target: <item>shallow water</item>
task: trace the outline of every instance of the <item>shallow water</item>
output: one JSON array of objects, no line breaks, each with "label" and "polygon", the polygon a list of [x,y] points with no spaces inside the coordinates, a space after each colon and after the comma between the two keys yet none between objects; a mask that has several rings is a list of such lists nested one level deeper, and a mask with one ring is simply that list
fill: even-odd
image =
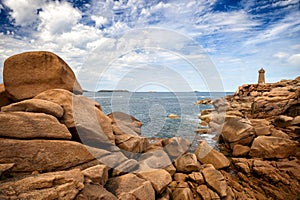
[{"label": "shallow water", "polygon": [[[199,114],[201,110],[213,108],[211,105],[197,105],[194,103],[198,100],[209,98],[216,98],[229,94],[221,93],[195,92],[181,92],[177,93],[165,92],[139,92],[135,93],[129,92],[85,92],[84,95],[99,102],[104,113],[108,114],[115,111],[120,111],[132,115],[143,123],[142,130],[142,135],[149,138],[155,137],[162,138],[168,138],[176,136],[184,137],[194,143],[192,146],[196,146],[200,140],[205,139],[211,146],[215,146],[215,142],[213,138],[215,134],[197,135],[194,131],[200,128],[205,128],[200,126]],[[168,114],[175,114],[180,117],[177,119],[172,119],[168,118]]]}]

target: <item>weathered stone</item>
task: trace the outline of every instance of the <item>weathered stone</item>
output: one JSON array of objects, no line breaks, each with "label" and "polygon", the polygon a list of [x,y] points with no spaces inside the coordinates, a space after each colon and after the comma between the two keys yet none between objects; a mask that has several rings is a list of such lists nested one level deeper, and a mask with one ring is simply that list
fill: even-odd
[{"label": "weathered stone", "polygon": [[79,143],[70,141],[46,140],[24,140],[4,139],[0,139],[0,163],[15,163],[14,167],[10,170],[13,172],[28,172],[37,171],[46,172],[56,170],[64,170],[95,159],[93,155],[89,152],[85,146]]},{"label": "weathered stone", "polygon": [[300,123],[300,116],[296,116],[291,123],[291,125],[298,125],[299,127]]},{"label": "weathered stone", "polygon": [[[135,133],[140,135],[141,134],[141,130],[142,122],[138,120],[134,117],[125,113],[119,112],[113,112],[108,115],[112,120],[112,123],[116,125],[117,126],[121,127],[121,130],[126,128],[126,127],[130,129],[131,130],[135,131]],[[127,130],[126,132],[128,132]]]},{"label": "weathered stone", "polygon": [[60,139],[71,139],[71,135],[66,126],[62,124],[53,116],[42,113],[17,112],[16,112],[0,112],[0,137],[18,138],[23,139],[39,138]]},{"label": "weathered stone", "polygon": [[128,158],[121,152],[117,151],[115,152],[110,152],[110,153],[103,156],[99,158],[98,157],[99,162],[111,168],[114,168],[118,166],[123,163],[127,162],[128,160]]},{"label": "weathered stone", "polygon": [[213,200],[211,199],[215,200],[220,199],[218,195],[213,191],[209,189],[206,185],[200,185],[199,187],[198,185],[196,192],[197,190],[197,192],[201,197],[204,200]]},{"label": "weathered stone", "polygon": [[12,56],[5,60],[4,64],[3,73],[3,79],[6,91],[14,100],[20,100],[27,99],[31,98],[44,91],[50,89],[59,88],[68,90],[77,94],[82,94],[82,90],[73,72],[69,66],[59,57],[51,52],[40,51],[38,52],[28,52],[19,54]]},{"label": "weathered stone", "polygon": [[200,134],[209,134],[213,132],[211,131],[213,130],[204,128],[202,129],[197,129],[195,132],[195,133]]},{"label": "weathered stone", "polygon": [[117,200],[117,197],[115,196],[111,193],[106,190],[102,185],[87,184],[83,187],[85,188],[76,196],[75,200]]},{"label": "weathered stone", "polygon": [[234,145],[232,155],[236,157],[241,156],[245,156],[250,152],[250,148],[247,146],[245,146],[237,144],[238,145]]},{"label": "weathered stone", "polygon": [[171,164],[172,164],[167,154],[162,150],[155,150],[157,151],[153,151],[147,152],[141,155],[140,159],[139,157],[140,169],[142,171],[146,171],[152,169],[161,169],[165,168]]},{"label": "weathered stone", "polygon": [[204,141],[199,144],[197,150],[196,148],[195,154],[200,163],[205,164],[211,164],[217,169],[228,167],[230,164],[229,160],[221,153],[217,151],[210,147],[206,141]]},{"label": "weathered stone", "polygon": [[251,147],[250,154],[250,156],[254,157],[265,158],[286,158],[294,154],[296,149],[297,143],[297,142],[288,139],[275,137],[271,136],[258,136],[260,137],[255,138]]},{"label": "weathered stone", "polygon": [[277,117],[274,120],[274,125],[278,127],[285,128],[291,125],[291,124],[293,120],[293,118],[288,116],[281,115]]},{"label": "weathered stone", "polygon": [[170,200],[171,198],[172,193],[171,189],[167,188],[157,199],[158,200]]},{"label": "weathered stone", "polygon": [[11,102],[11,101],[8,97],[6,91],[5,93],[5,89],[4,84],[0,84],[0,108],[3,106],[9,105]]},{"label": "weathered stone", "polygon": [[172,194],[172,199],[175,200],[192,200],[194,199],[192,191],[188,188],[176,188]]},{"label": "weathered stone", "polygon": [[286,138],[284,139],[289,139],[289,135],[282,131],[274,128],[271,128],[271,136],[275,137]]},{"label": "weathered stone", "polygon": [[105,165],[97,165],[86,169],[82,171],[82,173],[87,180],[84,181],[86,182],[90,182],[90,181],[94,183],[95,184],[100,184],[104,186],[106,183],[108,179],[108,167]]},{"label": "weathered stone", "polygon": [[117,176],[118,176],[128,173],[132,172],[138,169],[139,165],[137,164],[139,164],[136,160],[132,159],[128,159],[127,161],[121,162],[118,166],[114,167],[112,173],[112,177]]},{"label": "weathered stone", "polygon": [[171,176],[168,172],[163,169],[156,169],[148,171],[143,171],[138,173],[137,176],[145,180],[150,181],[157,194],[161,194],[172,181],[172,177]]},{"label": "weathered stone", "polygon": [[244,158],[232,158],[232,160],[234,164],[237,168],[240,171],[247,175],[249,175],[251,171],[252,163],[252,161]]},{"label": "weathered stone", "polygon": [[176,114],[172,114],[174,113],[170,114],[169,113],[168,118],[173,119],[179,119],[181,117]]},{"label": "weathered stone", "polygon": [[[250,122],[244,119],[243,120],[237,119],[230,119],[224,124],[222,132],[222,136],[225,141],[229,143],[237,142],[246,138],[252,138],[254,135],[254,130]],[[242,144],[245,145],[249,145],[247,144]]]},{"label": "weathered stone", "polygon": [[213,190],[217,192],[220,197],[222,197],[222,198],[227,196],[227,184],[225,180],[223,175],[210,164],[209,164],[205,166],[205,167],[202,171],[204,177],[206,182]]},{"label": "weathered stone", "polygon": [[188,172],[198,171],[200,166],[200,164],[198,163],[196,155],[191,153],[188,153],[184,154],[175,160],[175,166],[178,172],[185,172],[190,173]]},{"label": "weathered stone", "polygon": [[190,142],[187,140],[183,138],[179,137],[174,137],[169,139],[163,140],[163,146],[165,151],[169,156],[171,159],[175,159],[182,155],[183,154],[187,152],[190,146]]},{"label": "weathered stone", "polygon": [[281,175],[280,171],[274,167],[267,161],[258,160],[254,160],[253,163],[253,168],[252,168],[254,172],[255,173],[266,180],[267,181],[271,181],[274,183],[276,183],[281,182],[285,184],[289,184],[290,183],[288,179],[289,179],[289,176],[286,175],[285,177]]},{"label": "weathered stone", "polygon": [[29,176],[19,180],[10,181],[0,184],[0,199],[74,199],[81,189],[82,190],[84,188],[83,181],[84,179],[82,174],[79,169],[75,169],[68,171],[62,171]]},{"label": "weathered stone", "polygon": [[174,180],[178,182],[185,182],[188,177],[188,175],[183,173],[175,173],[174,176]]},{"label": "weathered stone", "polygon": [[[115,142],[116,144],[119,148],[129,152],[137,153],[141,153],[146,151],[148,147],[148,139],[140,136],[138,135],[135,136],[127,133],[125,133],[121,135],[115,135]],[[114,133],[117,127],[113,126]]]},{"label": "weathered stone", "polygon": [[155,192],[151,185],[151,183],[140,178],[133,174],[128,174],[117,177],[111,178],[110,178],[105,186],[107,189],[109,191],[115,195],[120,199],[140,199],[155,200]]},{"label": "weathered stone", "polygon": [[193,172],[187,176],[194,182],[198,184],[204,184],[205,180],[204,182],[204,177],[203,177],[201,172]]},{"label": "weathered stone", "polygon": [[225,112],[227,108],[228,104],[224,98],[220,98],[213,100],[212,105],[214,106],[215,110],[219,112],[219,113],[221,112]]},{"label": "weathered stone", "polygon": [[176,170],[176,169],[173,164],[171,164],[163,168],[165,170],[172,176],[175,174]]},{"label": "weathered stone", "polygon": [[71,132],[74,140],[81,142],[89,146],[100,148],[105,148],[111,150],[113,144],[115,144],[115,137],[114,137],[111,125],[111,119],[104,114],[100,109],[100,105],[96,102],[85,97],[79,95],[75,95],[70,92],[66,90],[58,89],[52,89],[41,93],[34,98],[37,99],[42,99],[50,101],[58,104],[64,108],[64,114],[61,120],[61,122],[67,126]]},{"label": "weathered stone", "polygon": [[13,163],[8,163],[4,164],[0,164],[0,178],[2,174],[7,171],[11,169],[15,164]]},{"label": "weathered stone", "polygon": [[30,112],[43,113],[51,115],[58,118],[62,117],[64,112],[63,108],[59,105],[50,101],[43,100],[37,99],[28,99],[30,100],[25,100],[2,107],[1,110],[3,112],[22,111],[26,112]]},{"label": "weathered stone", "polygon": [[256,135],[258,136],[265,135],[269,135],[271,134],[270,130],[271,126],[270,128],[270,122],[264,119],[250,119],[250,121],[252,124],[254,128],[255,132]]}]

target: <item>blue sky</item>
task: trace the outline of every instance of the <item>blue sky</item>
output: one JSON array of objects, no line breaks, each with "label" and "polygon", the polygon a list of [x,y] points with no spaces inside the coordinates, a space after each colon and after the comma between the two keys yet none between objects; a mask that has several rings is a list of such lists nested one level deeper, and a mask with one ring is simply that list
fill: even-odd
[{"label": "blue sky", "polygon": [[138,91],[158,90],[163,91],[185,91],[189,90],[208,91],[224,90],[229,91],[235,91],[239,85],[246,83],[257,83],[257,71],[262,67],[266,69],[266,82],[274,82],[284,79],[292,79],[300,75],[300,5],[299,0],[258,1],[250,0],[213,0],[209,1],[155,0],[151,1],[141,0],[112,1],[98,0],[63,0],[59,1],[43,0],[0,0],[0,69],[2,73],[4,60],[12,55],[26,51],[43,50],[54,52],[64,59],[75,72],[83,88],[90,90],[107,89],[127,89]]}]

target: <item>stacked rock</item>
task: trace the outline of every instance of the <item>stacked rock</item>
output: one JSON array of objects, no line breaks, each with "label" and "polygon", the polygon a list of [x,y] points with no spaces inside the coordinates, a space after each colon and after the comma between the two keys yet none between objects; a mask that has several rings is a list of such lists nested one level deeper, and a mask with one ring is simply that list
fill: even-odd
[{"label": "stacked rock", "polygon": [[147,199],[207,199],[231,197],[232,192],[225,180],[224,176],[219,170],[227,168],[230,164],[229,160],[222,154],[208,146],[205,142],[201,143],[195,153],[188,153],[190,142],[182,138],[177,137],[166,139],[148,139],[141,135],[141,122],[128,114],[117,112],[106,115],[102,112],[101,107],[97,102],[82,96],[82,90],[71,68],[58,56],[49,52],[28,52],[9,57],[4,64],[4,83],[0,88],[0,177],[0,199]]},{"label": "stacked rock", "polygon": [[[277,83],[257,84],[247,84],[240,87],[236,93],[225,98],[216,100],[214,104],[215,110],[202,111],[200,118],[208,124],[210,129],[219,136],[219,142],[223,144],[228,155],[232,156],[233,166],[237,174],[235,180],[233,176],[226,176],[229,184],[233,191],[240,190],[236,183],[237,178],[243,186],[245,190],[254,195],[256,199],[272,198],[277,199],[295,199],[300,195],[299,185],[300,187],[299,177],[295,172],[300,170],[299,155],[299,141],[300,125],[299,121],[300,85],[300,77],[293,80],[283,80]],[[260,187],[255,186],[260,184]]]}]

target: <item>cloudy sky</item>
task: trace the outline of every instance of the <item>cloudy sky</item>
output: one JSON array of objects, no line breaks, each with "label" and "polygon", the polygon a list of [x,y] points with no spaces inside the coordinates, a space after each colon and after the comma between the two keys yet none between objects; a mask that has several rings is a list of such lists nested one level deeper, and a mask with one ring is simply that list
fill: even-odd
[{"label": "cloudy sky", "polygon": [[259,1],[249,0],[187,0],[126,0],[122,1],[102,0],[0,0],[0,68],[2,72],[4,60],[12,55],[26,51],[34,51],[39,50],[52,51],[64,59],[75,72],[83,88],[90,90],[107,89],[127,89],[138,91],[158,90],[179,91],[195,90],[204,91],[216,91],[220,90],[235,91],[239,85],[246,83],[255,83],[257,79],[257,71],[262,67],[266,69],[266,82],[273,82],[283,79],[291,79],[300,75],[300,0],[263,0]]}]

